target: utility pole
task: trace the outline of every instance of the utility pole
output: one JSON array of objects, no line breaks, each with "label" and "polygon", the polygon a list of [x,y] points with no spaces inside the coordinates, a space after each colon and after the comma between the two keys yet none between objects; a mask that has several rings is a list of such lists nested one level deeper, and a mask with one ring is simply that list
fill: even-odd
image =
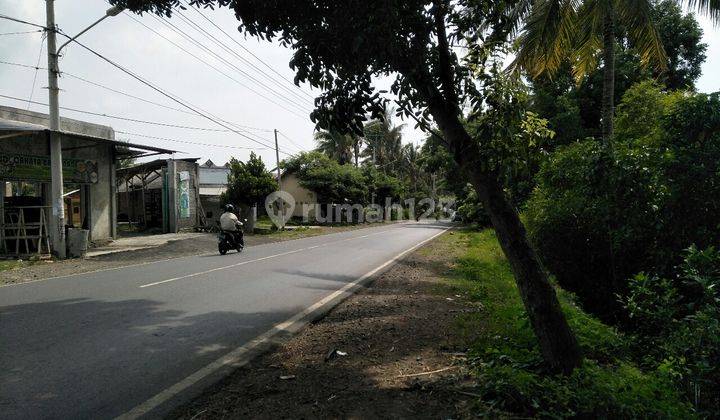
[{"label": "utility pole", "polygon": [[58,55],[56,49],[56,28],[54,12],[54,0],[46,0],[47,51],[48,57],[49,114],[49,124],[50,132],[49,136],[50,146],[51,178],[51,201],[52,213],[50,219],[50,230],[53,249],[58,258],[64,259],[66,255],[64,206],[63,199],[63,183],[62,150],[61,139],[59,135],[60,127],[59,105],[58,68]]},{"label": "utility pole", "polygon": [[122,7],[114,6],[107,10],[104,16],[57,48],[57,29],[55,21],[54,0],[46,0],[47,53],[48,57],[49,120],[50,135],[49,133],[51,172],[51,205],[52,213],[49,219],[49,231],[53,249],[58,258],[64,259],[66,255],[65,222],[63,196],[63,180],[62,147],[60,134],[59,93],[58,81],[59,71],[58,59],[59,53],[64,47],[108,17],[116,16],[123,11]]},{"label": "utility pole", "polygon": [[274,128],[275,148],[276,154],[277,172],[278,190],[282,190],[281,179],[281,172],[279,155],[278,138],[278,130]]}]

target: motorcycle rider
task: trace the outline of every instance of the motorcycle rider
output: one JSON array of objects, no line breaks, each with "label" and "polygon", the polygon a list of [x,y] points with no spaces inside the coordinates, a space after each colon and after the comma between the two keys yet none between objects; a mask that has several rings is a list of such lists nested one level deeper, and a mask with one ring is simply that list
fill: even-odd
[{"label": "motorcycle rider", "polygon": [[238,218],[234,213],[234,206],[231,204],[227,204],[225,207],[225,211],[220,217],[220,226],[222,230],[227,232],[231,234],[236,244],[241,243],[239,237],[239,229],[242,225]]}]

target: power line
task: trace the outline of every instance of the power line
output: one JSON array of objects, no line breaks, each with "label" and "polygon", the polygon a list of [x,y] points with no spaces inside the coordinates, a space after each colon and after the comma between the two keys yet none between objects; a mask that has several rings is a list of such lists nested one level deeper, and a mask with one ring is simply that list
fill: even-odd
[{"label": "power line", "polygon": [[[203,117],[222,127],[234,132],[236,134],[263,146],[272,148],[273,147],[229,127],[234,124],[214,116],[198,108],[188,104],[179,98],[167,92],[122,66],[118,64],[75,39],[69,36],[56,28],[51,29],[71,40],[89,52],[126,74],[171,100]],[[46,29],[44,26],[17,19],[4,15],[0,15],[0,18],[2,18]],[[287,155],[291,155],[289,153],[281,152]],[[17,99],[10,97],[8,98]]]},{"label": "power line", "polygon": [[256,66],[236,51],[207,31],[201,26],[196,23],[190,18],[184,15],[180,10],[176,10],[176,15],[180,17],[181,19],[214,43],[232,55],[233,55],[246,64],[257,70],[259,75],[264,76],[276,85],[301,101],[307,101],[308,99],[299,95],[293,90],[284,85]]},{"label": "power line", "polygon": [[[199,116],[192,112],[162,104],[125,92],[113,88],[67,72],[62,72],[61,75],[64,75],[112,92],[138,100],[150,104],[167,109],[183,113],[188,115]],[[234,124],[234,126],[244,128],[242,131],[251,130],[262,132],[272,132],[272,129],[263,128],[238,124]],[[231,130],[220,130],[223,131],[231,132]]]},{"label": "power line", "polygon": [[[99,58],[121,71],[145,85],[182,106],[211,121],[216,124],[232,131],[240,136],[252,141],[265,147],[272,147],[255,139],[235,129],[231,128],[234,124],[214,116],[203,110],[193,105],[190,105],[185,101],[167,92],[133,72],[118,64],[101,54],[88,47],[79,41],[74,39],[74,42]],[[62,36],[70,37],[63,33]]]},{"label": "power line", "polygon": [[221,148],[227,148],[249,150],[268,150],[268,148],[254,149],[250,147],[237,146],[216,144],[214,143],[206,143],[182,140],[171,138],[153,136],[136,133],[127,132],[119,130],[115,130],[116,133],[124,134],[126,135],[168,141],[180,143]]},{"label": "power line", "polygon": [[[74,108],[61,106],[60,109],[90,115],[120,120],[125,121],[165,127],[176,128],[199,131],[222,132],[232,132],[228,130],[188,126],[157,122],[119,116],[111,114],[101,113]],[[46,103],[24,99],[7,95],[0,94],[1,98],[9,99],[44,106],[50,106]]]},{"label": "power line", "polygon": [[41,28],[40,30],[26,31],[12,32],[0,33],[0,36],[15,35],[28,34],[44,32],[43,31]]},{"label": "power line", "polygon": [[[212,147],[227,148],[247,150],[270,150],[266,147],[260,148],[246,147],[242,146],[224,145],[213,143],[206,143],[190,141],[164,137],[160,137],[136,133],[128,132],[120,130],[114,130],[114,132],[127,135],[140,137],[174,142],[188,144]],[[30,117],[34,117],[37,115],[15,111],[11,113]],[[19,98],[14,98],[1,95],[0,96],[10,99],[22,100]],[[36,102],[33,103],[40,105],[46,105]],[[80,112],[82,111],[72,110],[75,111]]]},{"label": "power line", "polygon": [[300,151],[304,151],[304,148],[300,146],[296,143],[289,137],[279,130],[278,131],[278,132],[281,136],[287,140],[293,145]]},{"label": "power line", "polygon": [[[256,91],[212,64],[203,59],[170,39],[158,32],[130,14],[124,13],[130,18],[153,33],[170,43],[177,48],[221,74],[227,78],[251,91],[259,96],[291,113],[296,116],[304,119],[305,117],[282,105],[267,97],[261,93]],[[160,20],[160,22],[164,24],[164,21]]]},{"label": "power line", "polygon": [[[122,91],[113,88],[102,84],[62,70],[61,76],[66,76],[103,89],[153,105],[189,115],[198,116],[198,115],[192,112],[156,102]],[[14,66],[36,70],[47,70],[47,67],[36,66],[0,60],[0,64]],[[234,124],[238,127],[242,127],[244,129],[262,132],[272,132],[272,129],[251,126],[238,124]],[[231,130],[224,130],[229,132]]]},{"label": "power line", "polygon": [[[282,89],[289,93],[301,101],[306,101],[309,99],[297,93],[297,91],[288,87],[284,83],[280,82],[265,71],[261,69],[241,55],[236,51],[204,29],[203,27],[199,25],[179,10],[174,11],[180,18],[193,27],[196,31],[200,32],[213,41],[217,45],[236,57],[244,63],[256,70],[258,74],[266,78]],[[222,29],[210,20],[211,24],[227,35]],[[249,52],[244,46],[236,42],[240,47]],[[281,76],[282,79],[289,82],[288,80]],[[293,82],[292,86],[298,88]],[[194,7],[190,6],[193,9],[197,11]],[[201,16],[205,17],[202,13]],[[310,99],[313,99],[310,95]],[[255,56],[258,60],[260,59]],[[254,56],[251,52],[250,54]]]},{"label": "power line", "polygon": [[[303,112],[309,112],[309,109],[305,108],[305,105],[276,91],[271,87],[251,75],[234,64],[224,57],[218,54],[209,47],[203,44],[181,29],[168,20],[152,15],[152,17],[191,43],[214,57],[229,67],[266,89],[271,93],[275,95],[296,107]],[[214,41],[215,44],[227,50],[227,48],[217,41]],[[177,15],[182,19],[186,19],[183,15],[179,14]],[[192,22],[190,24],[195,25]],[[232,54],[232,50],[229,50]]]},{"label": "power line", "polygon": [[[67,76],[84,82],[107,90],[119,94],[157,106],[183,113],[190,115],[197,116],[196,114],[182,109],[169,106],[152,101],[115,89],[70,73],[62,71],[60,76]],[[33,66],[25,64],[4,61],[0,59],[0,64],[8,65],[38,70],[49,70],[45,67],[40,67],[38,62],[38,66]]]},{"label": "power line", "polygon": [[44,30],[48,29],[43,25],[37,24],[23,20],[15,18],[2,14],[0,14],[0,19],[4,19],[12,21],[19,23],[21,23],[40,28]]},{"label": "power line", "polygon": [[30,93],[28,100],[27,109],[31,108],[30,107],[30,102],[32,99],[37,79],[38,72],[41,58],[42,58],[42,54],[44,43],[46,37],[44,31],[41,38],[40,48],[34,74],[31,88]]},{"label": "power line", "polygon": [[315,99],[313,96],[303,90],[300,86],[296,85],[293,81],[289,80],[271,66],[264,61],[236,40],[236,39],[221,28],[205,15],[200,9],[189,4],[185,1],[186,5],[197,13],[219,30],[229,38],[237,45],[242,49],[248,53],[257,60],[274,73],[284,80],[291,84],[295,87],[302,93],[311,99]]}]

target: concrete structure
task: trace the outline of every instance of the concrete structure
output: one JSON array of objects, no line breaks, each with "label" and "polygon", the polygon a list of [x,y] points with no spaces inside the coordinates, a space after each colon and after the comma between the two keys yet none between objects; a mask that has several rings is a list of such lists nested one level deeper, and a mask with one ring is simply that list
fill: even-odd
[{"label": "concrete structure", "polygon": [[206,221],[209,226],[214,226],[216,221],[219,221],[219,217],[222,213],[221,202],[220,196],[227,190],[227,178],[230,172],[229,163],[221,166],[215,165],[211,160],[207,160],[205,163],[199,166],[199,191],[201,204],[205,212]]},{"label": "concrete structure", "polygon": [[165,233],[184,231],[200,228],[206,225],[205,216],[200,202],[198,166],[196,157],[187,159],[161,159],[117,170],[118,208],[118,221],[122,223],[126,222],[137,225],[145,229],[158,229]]},{"label": "concrete structure", "polygon": [[[41,113],[0,106],[0,188],[6,195],[0,208],[0,234],[6,237],[18,235],[5,233],[17,224],[16,207],[33,207],[31,213],[42,213],[45,220],[49,220],[50,198],[50,180],[49,139],[51,135],[61,137],[63,148],[64,178],[64,192],[69,193],[78,190],[79,200],[79,215],[67,218],[66,223],[72,226],[88,228],[91,241],[105,241],[116,237],[116,209],[115,170],[117,160],[124,157],[137,157],[145,155],[148,150],[152,154],[173,153],[169,150],[116,141],[111,127],[62,118],[60,131],[52,132],[46,128],[48,124],[48,116]],[[33,188],[17,189],[16,194],[8,194],[7,187],[8,182]],[[4,243],[0,243],[0,252],[2,252]],[[80,226],[72,225],[79,220]],[[31,216],[39,220],[40,216]]]},{"label": "concrete structure", "polygon": [[[313,191],[301,186],[297,175],[293,173],[285,173],[281,175],[282,185],[282,190],[283,190],[291,194],[295,200],[295,207],[293,211],[293,217],[303,217],[303,204],[306,204],[310,206],[317,204],[317,194]],[[312,219],[316,213],[312,209],[309,213],[309,217]]]}]

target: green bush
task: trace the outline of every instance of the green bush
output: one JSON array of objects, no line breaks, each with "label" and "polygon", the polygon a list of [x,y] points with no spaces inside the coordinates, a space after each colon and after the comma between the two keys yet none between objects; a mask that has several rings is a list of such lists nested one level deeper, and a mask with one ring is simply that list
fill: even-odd
[{"label": "green bush", "polygon": [[[680,261],[682,250],[693,244],[703,248],[720,242],[720,170],[720,97],[716,94],[666,94],[650,83],[641,83],[629,90],[618,108],[618,131],[611,151],[592,139],[561,148],[546,161],[536,179],[538,185],[527,204],[525,215],[529,236],[545,264],[563,287],[576,293],[586,309],[606,320],[616,321],[624,316],[616,297],[626,293],[628,280],[641,270],[668,277]],[[645,119],[636,118],[640,109],[651,109]],[[648,133],[640,139],[634,138],[640,133]]]},{"label": "green bush", "polygon": [[544,371],[538,347],[509,267],[492,230],[478,232],[466,232],[457,234],[467,247],[467,254],[456,261],[453,267],[455,291],[462,293],[472,301],[482,302],[482,311],[460,315],[457,324],[471,339],[469,358],[476,376],[477,391],[481,397],[478,405],[484,415],[501,418],[511,416],[560,418],[572,417],[589,418],[687,418],[692,416],[692,411],[675,387],[671,376],[663,369],[643,371],[632,362],[625,336],[586,313],[574,304],[574,298],[566,292],[559,290],[559,299],[564,312],[583,350],[586,362],[570,376],[551,375]]},{"label": "green bush", "polygon": [[650,375],[627,363],[621,362],[614,366],[601,366],[591,361],[586,361],[583,366],[568,376],[548,376],[529,371],[522,364],[507,357],[500,359],[494,355],[481,371],[480,378],[482,396],[496,408],[525,416],[553,418],[687,418],[691,416],[690,407],[679,399],[671,381],[660,375]]},{"label": "green bush", "polygon": [[703,416],[720,417],[720,253],[713,248],[700,251],[692,246],[685,254],[684,262],[676,270],[679,274],[675,279],[669,279],[654,275],[639,274],[630,282],[628,294],[623,303],[630,317],[626,330],[633,332],[633,346],[638,356],[648,368],[662,370],[674,379]]},{"label": "green bush", "polygon": [[384,205],[386,197],[396,201],[405,195],[405,189],[403,183],[397,178],[386,174],[373,167],[358,168],[349,164],[341,164],[319,152],[303,152],[281,163],[288,173],[295,173],[300,181],[300,185],[317,193],[319,203],[352,204],[369,204],[373,195],[376,203]]},{"label": "green bush", "polygon": [[472,186],[469,183],[464,190],[464,196],[459,197],[457,201],[457,212],[462,217],[462,221],[467,224],[474,224],[482,227],[486,227],[490,225],[490,221],[489,217]]}]

